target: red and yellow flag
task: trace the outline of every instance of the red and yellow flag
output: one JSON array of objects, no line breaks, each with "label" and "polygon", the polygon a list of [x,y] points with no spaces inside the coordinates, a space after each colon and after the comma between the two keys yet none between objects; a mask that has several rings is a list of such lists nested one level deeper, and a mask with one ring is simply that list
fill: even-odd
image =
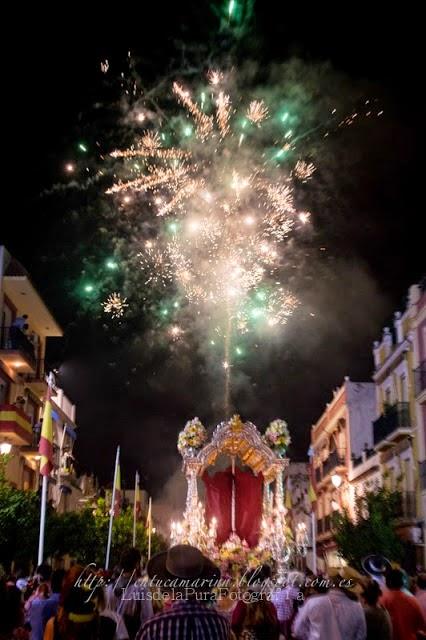
[{"label": "red and yellow flag", "polygon": [[40,464],[40,474],[47,477],[51,472],[53,468],[53,434],[52,411],[51,397],[52,393],[52,389],[49,384],[44,407],[41,435],[39,445],[39,453],[41,457]]},{"label": "red and yellow flag", "polygon": [[152,500],[150,496],[149,501],[148,510],[147,514],[146,523],[146,527],[150,532],[152,529]]},{"label": "red and yellow flag", "polygon": [[118,461],[117,465],[115,485],[114,503],[113,508],[114,513],[114,517],[120,515],[121,509],[122,500],[121,489],[121,478],[120,465]]},{"label": "red and yellow flag", "polygon": [[312,509],[313,508],[317,500],[314,465],[313,463],[313,459],[312,457],[309,467],[309,479],[308,498],[311,504]]}]

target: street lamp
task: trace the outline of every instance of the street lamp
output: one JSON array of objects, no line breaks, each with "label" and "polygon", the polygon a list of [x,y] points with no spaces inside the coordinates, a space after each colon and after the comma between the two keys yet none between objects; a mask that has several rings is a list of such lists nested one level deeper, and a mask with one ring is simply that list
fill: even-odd
[{"label": "street lamp", "polygon": [[337,490],[339,488],[342,482],[342,477],[338,474],[334,474],[331,476],[331,480],[333,485]]},{"label": "street lamp", "polygon": [[2,455],[6,455],[10,454],[12,448],[12,444],[8,442],[3,442],[1,443],[0,444],[0,454]]}]

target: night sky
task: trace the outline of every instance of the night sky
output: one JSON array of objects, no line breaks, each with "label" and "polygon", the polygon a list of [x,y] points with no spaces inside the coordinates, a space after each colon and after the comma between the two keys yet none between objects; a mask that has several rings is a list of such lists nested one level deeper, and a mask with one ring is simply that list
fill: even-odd
[{"label": "night sky", "polygon": [[[63,342],[50,346],[51,357],[60,367],[60,382],[77,404],[79,435],[77,454],[82,469],[93,469],[103,482],[109,482],[116,444],[123,446],[122,474],[129,484],[137,467],[147,488],[156,495],[179,464],[175,438],[187,419],[197,415],[211,427],[220,419],[214,400],[214,381],[178,361],[152,357],[142,348],[135,358],[122,342],[111,347],[102,339],[100,327],[80,317],[51,260],[47,269],[43,256],[60,254],[66,250],[55,230],[68,207],[53,209],[41,194],[63,177],[63,166],[79,136],[81,124],[102,91],[99,63],[107,57],[118,69],[129,49],[142,60],[149,60],[153,77],[163,74],[182,44],[196,47],[211,42],[221,49],[231,45],[228,38],[218,36],[217,3],[188,1],[173,4],[153,3],[140,9],[99,5],[97,10],[68,5],[61,16],[34,11],[10,18],[14,39],[4,57],[4,119],[6,175],[3,184],[4,200],[0,240],[25,265],[66,332]],[[364,83],[380,97],[385,116],[373,138],[361,128],[350,163],[337,147],[335,164],[339,169],[326,207],[314,206],[316,242],[327,245],[327,258],[302,297],[305,308],[315,310],[315,321],[306,313],[295,313],[278,345],[270,345],[245,365],[244,378],[234,398],[242,415],[263,427],[274,417],[287,418],[294,441],[290,455],[300,458],[306,454],[310,425],[318,418],[332,391],[347,374],[354,380],[369,380],[372,368],[371,345],[396,310],[402,308],[409,285],[420,280],[425,269],[420,222],[423,210],[421,165],[422,103],[418,93],[422,78],[415,16],[408,13],[408,4],[395,15],[371,14],[371,9],[358,4],[335,12],[314,14],[308,5],[298,7],[261,1],[255,4],[252,29],[235,50],[236,61],[250,55],[266,66],[296,56],[310,64],[326,61],[356,85]]]}]

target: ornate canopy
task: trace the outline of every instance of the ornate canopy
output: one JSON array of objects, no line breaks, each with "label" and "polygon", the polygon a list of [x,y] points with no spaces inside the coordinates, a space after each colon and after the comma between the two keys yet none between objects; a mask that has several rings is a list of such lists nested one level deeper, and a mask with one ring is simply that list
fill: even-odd
[{"label": "ornate canopy", "polygon": [[265,444],[261,435],[254,424],[248,421],[243,423],[239,416],[235,415],[229,421],[221,423],[217,426],[209,443],[202,448],[196,456],[184,457],[184,474],[194,472],[198,475],[202,474],[206,468],[214,464],[218,456],[222,454],[238,457],[245,465],[249,466],[256,475],[261,471],[264,476],[266,482],[274,480],[278,472],[288,465],[288,459],[281,458],[274,453],[272,449]]},{"label": "ornate canopy", "polygon": [[260,525],[260,536],[256,547],[249,551],[256,555],[260,564],[265,561],[265,554],[276,562],[278,576],[284,575],[291,554],[295,548],[294,542],[285,520],[286,509],[284,503],[283,475],[289,461],[285,456],[286,448],[290,440],[286,422],[278,419],[271,422],[263,438],[254,424],[248,421],[244,423],[238,415],[234,415],[230,420],[220,423],[216,428],[209,442],[206,430],[197,417],[190,421],[179,435],[178,448],[183,458],[183,468],[188,484],[186,506],[182,521],[172,523],[171,538],[172,544],[187,543],[198,547],[215,560],[229,561],[230,557],[240,558],[235,562],[240,563],[242,550],[249,548],[245,540],[241,540],[237,533],[236,518],[236,493],[234,477],[234,459],[232,466],[231,531],[228,539],[221,545],[217,545],[217,528],[221,515],[213,517],[208,525],[206,521],[204,507],[198,496],[197,478],[223,454],[239,459],[252,470],[255,475],[262,473],[263,479],[262,517]]}]

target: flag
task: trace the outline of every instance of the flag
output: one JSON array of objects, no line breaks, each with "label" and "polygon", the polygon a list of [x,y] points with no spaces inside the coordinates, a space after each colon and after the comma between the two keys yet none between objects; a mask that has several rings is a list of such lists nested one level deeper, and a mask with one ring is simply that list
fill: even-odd
[{"label": "flag", "polygon": [[136,472],[135,481],[135,492],[134,499],[135,519],[139,519],[141,515],[141,499],[139,483],[139,474],[140,473]]},{"label": "flag", "polygon": [[312,509],[313,508],[317,500],[314,464],[313,462],[314,458],[314,450],[311,444],[308,453],[310,459],[309,470],[309,481],[308,494],[308,498],[311,504]]},{"label": "flag", "polygon": [[150,531],[152,528],[152,500],[150,496],[149,501],[149,503],[146,521],[146,528]]},{"label": "flag", "polygon": [[114,517],[120,516],[122,499],[121,490],[121,478],[120,465],[118,460],[117,465],[115,485],[115,490],[113,510]]},{"label": "flag", "polygon": [[49,384],[46,396],[43,415],[41,435],[39,444],[40,464],[40,474],[43,476],[49,476],[53,468],[53,434],[52,411],[51,397],[52,393],[52,388]]},{"label": "flag", "polygon": [[317,499],[317,497],[312,481],[309,482],[308,494],[308,498],[311,503],[312,507],[313,506]]}]

